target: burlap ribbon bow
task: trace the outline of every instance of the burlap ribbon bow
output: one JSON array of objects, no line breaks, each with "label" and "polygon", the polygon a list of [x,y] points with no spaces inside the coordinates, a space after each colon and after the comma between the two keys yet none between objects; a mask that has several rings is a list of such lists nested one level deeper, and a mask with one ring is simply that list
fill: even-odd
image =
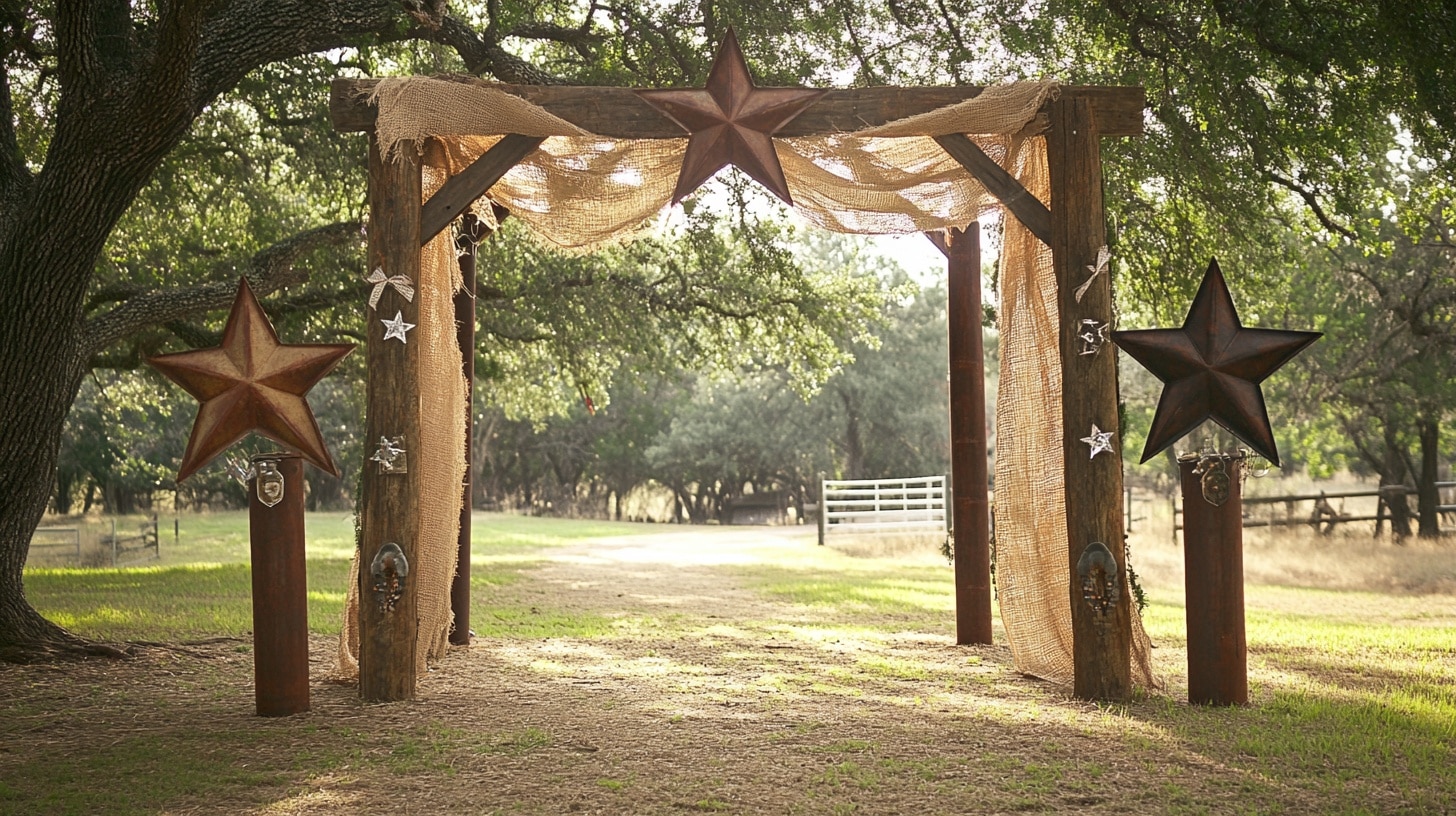
[{"label": "burlap ribbon bow", "polygon": [[415,292],[412,279],[404,275],[386,276],[382,268],[377,268],[366,278],[367,282],[374,285],[369,300],[369,307],[377,310],[377,304],[386,286],[392,285],[408,302],[412,302]]}]

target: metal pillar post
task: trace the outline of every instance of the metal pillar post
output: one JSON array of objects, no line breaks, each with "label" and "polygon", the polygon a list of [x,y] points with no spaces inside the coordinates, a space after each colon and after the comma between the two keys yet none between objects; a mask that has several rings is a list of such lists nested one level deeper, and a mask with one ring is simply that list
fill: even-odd
[{"label": "metal pillar post", "polygon": [[309,710],[307,587],[304,526],[304,487],[302,458],[295,454],[273,453],[251,457],[255,476],[249,483],[249,498],[256,709],[258,716],[285,716]]},{"label": "metal pillar post", "polygon": [[979,224],[973,221],[964,231],[952,230],[948,242],[948,300],[952,498],[957,636],[957,644],[992,644],[987,457],[982,326]]},{"label": "metal pillar post", "polygon": [[1186,605],[1190,703],[1216,705],[1240,705],[1248,703],[1242,556],[1242,511],[1240,471],[1244,455],[1199,456],[1193,453],[1179,458],[1183,502]]}]

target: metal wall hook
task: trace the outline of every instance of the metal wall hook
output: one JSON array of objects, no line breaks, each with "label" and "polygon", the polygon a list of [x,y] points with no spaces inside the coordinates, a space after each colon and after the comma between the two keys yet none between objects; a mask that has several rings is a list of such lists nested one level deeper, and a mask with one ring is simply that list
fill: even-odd
[{"label": "metal wall hook", "polygon": [[1098,616],[1099,626],[1107,613],[1116,607],[1119,601],[1121,584],[1120,573],[1115,557],[1105,544],[1094,541],[1087,545],[1077,563],[1077,571],[1081,581],[1084,601]]},{"label": "metal wall hook", "polygon": [[256,487],[258,499],[264,506],[271,507],[276,506],[283,499],[286,487],[284,478],[278,467],[277,461],[270,459],[256,459],[253,464],[256,474]]},{"label": "metal wall hook", "polygon": [[389,542],[382,545],[370,565],[370,572],[373,580],[372,587],[376,601],[383,612],[391,612],[404,593],[409,572],[409,564],[401,548],[395,543]]}]

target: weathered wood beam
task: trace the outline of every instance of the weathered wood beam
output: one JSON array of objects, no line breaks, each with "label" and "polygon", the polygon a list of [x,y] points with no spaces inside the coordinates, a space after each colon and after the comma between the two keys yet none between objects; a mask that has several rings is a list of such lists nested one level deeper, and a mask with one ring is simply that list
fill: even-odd
[{"label": "weathered wood beam", "polygon": [[965,168],[1039,239],[1048,246],[1052,246],[1052,216],[1047,207],[990,157],[973,141],[962,133],[934,137],[944,150]]},{"label": "weathered wood beam", "polygon": [[[412,700],[416,687],[417,588],[413,574],[405,577],[403,594],[390,606],[382,606],[369,568],[385,544],[396,543],[411,566],[418,560],[420,467],[410,467],[406,473],[384,473],[376,463],[365,460],[361,480],[361,545],[358,593],[360,693],[365,702]],[[420,436],[419,343],[385,339],[383,320],[399,313],[407,323],[418,324],[419,297],[408,301],[393,288],[386,288],[376,310],[366,310],[367,350],[366,443],[371,449],[383,437],[400,440],[408,458],[418,456]],[[421,161],[415,149],[400,150],[398,160],[382,161],[376,140],[371,138],[369,191],[370,219],[368,256],[370,269],[382,268],[388,276],[403,275],[418,282],[420,267]]]},{"label": "weathered wood beam", "polygon": [[[575,86],[527,86],[496,83],[469,77],[445,77],[450,80],[491,87],[519,96],[590,132],[613,138],[630,139],[682,138],[685,134],[680,127],[647,104],[631,88]],[[884,87],[830,90],[818,101],[774,134],[778,137],[843,134],[933,110],[976,97],[985,89],[981,86],[954,86],[950,87]],[[1132,136],[1143,134],[1144,88],[1138,87],[1106,86],[1065,86],[1060,97],[1088,99],[1102,136]],[[334,79],[331,91],[331,117],[336,130],[344,132],[372,132],[377,110],[367,99],[379,79]]]},{"label": "weathered wood beam", "polygon": [[[1099,133],[1093,105],[1085,99],[1063,97],[1049,106],[1048,165],[1054,223],[1052,249],[1060,328],[1065,508],[1068,539],[1069,572],[1068,585],[1073,634],[1074,696],[1088,700],[1128,700],[1132,693],[1130,673],[1131,615],[1126,579],[1116,351],[1109,343],[1090,356],[1082,354],[1081,319],[1112,322],[1112,291],[1109,274],[1096,275],[1079,300],[1076,294],[1095,266],[1099,250],[1106,242]],[[1118,599],[1105,612],[1086,601],[1079,565],[1092,542],[1104,544],[1116,561]],[[1111,451],[1093,457],[1082,438],[1089,435],[1094,422],[1100,430],[1119,431]]]},{"label": "weathered wood beam", "polygon": [[928,240],[944,255],[948,258],[950,257],[950,251],[944,231],[931,231],[923,233]]},{"label": "weathered wood beam", "polygon": [[543,142],[543,138],[508,134],[494,145],[463,171],[450,177],[421,208],[420,223],[420,246],[425,245],[473,203],[488,191],[491,186],[520,161],[532,152]]}]

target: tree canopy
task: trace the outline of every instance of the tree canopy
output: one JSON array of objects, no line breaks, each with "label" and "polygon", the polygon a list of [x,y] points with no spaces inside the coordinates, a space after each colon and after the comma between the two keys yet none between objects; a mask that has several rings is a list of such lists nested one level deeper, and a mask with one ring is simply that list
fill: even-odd
[{"label": "tree canopy", "polygon": [[[246,273],[289,339],[329,341],[354,333],[361,263],[362,140],[334,135],[323,119],[324,86],[333,76],[456,71],[520,83],[701,84],[714,43],[734,24],[760,84],[967,83],[1052,74],[1073,82],[1144,85],[1149,95],[1147,138],[1107,144],[1107,199],[1121,311],[1150,320],[1176,319],[1209,254],[1246,273],[1230,282],[1258,305],[1288,302],[1315,246],[1341,246],[1363,258],[1394,253],[1399,232],[1415,243],[1450,241],[1433,223],[1450,224],[1456,117],[1449,54],[1456,50],[1456,14],[1448,4],[1408,0],[1239,3],[1222,0],[1128,0],[966,3],[961,0],[847,2],[471,3],[438,0],[13,2],[0,3],[0,42],[6,67],[0,87],[0,470],[0,650],[66,640],[25,603],[21,573],[29,540],[56,483],[61,439],[73,402],[102,398],[80,387],[92,369],[132,368],[146,353],[211,342],[240,273]],[[552,256],[505,231],[484,258],[482,366],[501,399],[540,417],[589,393],[605,394],[624,366],[649,365],[660,348],[716,366],[752,347],[756,366],[797,368],[799,382],[822,383],[883,302],[884,289],[801,267],[773,225],[701,215],[681,233],[590,259]],[[622,318],[627,306],[646,307],[644,321]]]}]

